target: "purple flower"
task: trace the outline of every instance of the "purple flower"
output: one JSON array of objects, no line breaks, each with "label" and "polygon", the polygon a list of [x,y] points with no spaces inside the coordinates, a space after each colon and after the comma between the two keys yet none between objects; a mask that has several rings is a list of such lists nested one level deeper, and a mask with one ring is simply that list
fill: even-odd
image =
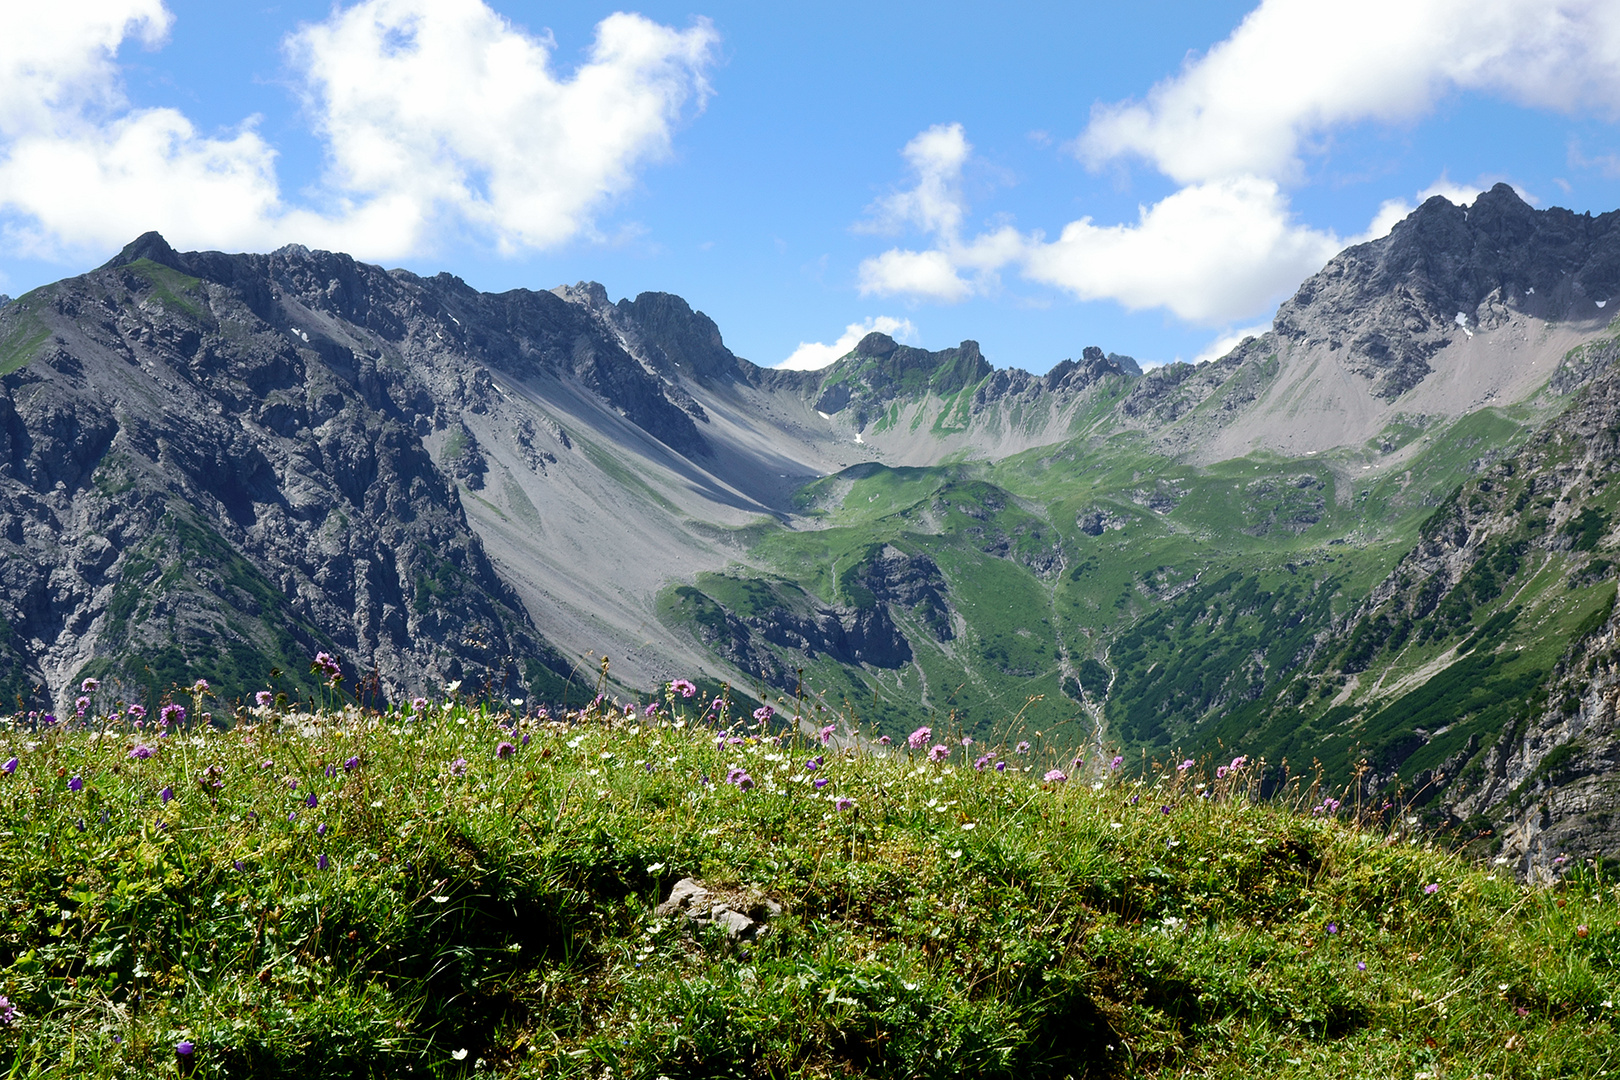
[{"label": "purple flower", "polygon": [[1067,781],[1068,777],[1065,773],[1057,769],[1051,769],[1044,775],[1043,780],[1048,783],[1062,783]]},{"label": "purple flower", "polygon": [[84,679],[81,684],[81,693],[88,694],[96,692],[100,688],[100,683],[98,679],[92,677]]},{"label": "purple flower", "polygon": [[1116,755],[1112,760],[1110,767],[1111,771],[1117,771],[1122,765],[1124,759],[1122,755]]},{"label": "purple flower", "polygon": [[82,790],[84,785],[81,776],[75,775],[68,780],[67,786],[69,790],[76,793]]},{"label": "purple flower", "polygon": [[315,809],[318,805],[318,799],[316,794],[312,791],[303,802],[308,808]]},{"label": "purple flower", "polygon": [[508,741],[500,741],[495,750],[496,757],[499,759],[504,759],[512,757],[516,753],[517,749],[515,745]]},{"label": "purple flower", "polygon": [[813,780],[813,786],[816,790],[820,790],[829,784],[829,779],[826,777],[819,777]]},{"label": "purple flower", "polygon": [[973,745],[974,741],[971,736],[963,736],[961,739],[961,745],[965,747]]},{"label": "purple flower", "polygon": [[160,710],[160,724],[167,726],[172,723],[177,724],[184,722],[186,715],[185,707],[171,702]]},{"label": "purple flower", "polygon": [[754,719],[762,723],[768,721],[773,717],[775,710],[771,705],[765,704],[753,712]]},{"label": "purple flower", "polygon": [[311,674],[319,672],[326,678],[329,684],[334,683],[341,678],[341,670],[337,658],[331,654],[321,651],[316,656],[311,666]]},{"label": "purple flower", "polygon": [[296,790],[298,786],[298,780],[295,778],[290,778],[286,781],[290,790]]},{"label": "purple flower", "polygon": [[739,768],[728,769],[726,780],[743,791],[747,791],[755,786],[755,782],[747,772]]},{"label": "purple flower", "polygon": [[1229,767],[1232,772],[1240,769],[1247,763],[1247,756],[1239,756],[1234,758]]},{"label": "purple flower", "polygon": [[835,811],[842,812],[850,810],[855,807],[855,803],[854,799],[847,797],[841,797],[834,801]]},{"label": "purple flower", "polygon": [[921,726],[908,737],[908,744],[912,750],[922,749],[932,739],[932,729],[927,726]]},{"label": "purple flower", "polygon": [[361,759],[357,756],[352,756],[344,760],[343,767],[346,772],[352,772],[358,769],[361,765]]},{"label": "purple flower", "polygon": [[526,748],[530,743],[531,737],[529,733],[525,732],[520,739],[520,744]]},{"label": "purple flower", "polygon": [[235,860],[233,864],[234,868],[237,872],[242,872],[246,869],[244,863],[240,860]]},{"label": "purple flower", "polygon": [[985,754],[975,760],[974,765],[975,770],[981,772],[992,762],[992,754]]},{"label": "purple flower", "polygon": [[1014,750],[1015,754],[1022,755],[1026,755],[1030,753],[1031,746],[1028,741],[1021,741],[1015,746]]},{"label": "purple flower", "polygon": [[210,685],[206,679],[198,678],[190,689],[190,692],[194,694],[204,694],[210,692]]},{"label": "purple flower", "polygon": [[1431,883],[1424,886],[1423,891],[1426,895],[1431,895],[1438,892],[1440,887],[1438,883]]},{"label": "purple flower", "polygon": [[643,717],[650,718],[657,714],[660,707],[657,702],[651,702],[643,709]]},{"label": "purple flower", "polygon": [[138,744],[129,752],[128,757],[132,759],[144,760],[150,758],[154,753],[153,749],[142,744]]},{"label": "purple flower", "polygon": [[330,762],[324,766],[323,773],[328,779],[335,777],[336,771],[336,767]]},{"label": "purple flower", "polygon": [[697,687],[691,681],[684,679],[676,679],[671,682],[669,687],[671,694],[679,693],[684,698],[689,699],[695,696],[697,692]]},{"label": "purple flower", "polygon": [[0,1025],[9,1027],[14,1024],[19,1014],[15,1005],[4,995],[0,995]]},{"label": "purple flower", "polygon": [[993,767],[997,770],[996,771],[1004,773],[1006,771],[1007,765],[1005,761],[998,760]]},{"label": "purple flower", "polygon": [[951,752],[950,748],[943,744],[937,744],[929,749],[929,758],[931,762],[937,763],[942,762],[948,758]]},{"label": "purple flower", "polygon": [[77,698],[75,703],[76,713],[81,718],[91,703],[91,699],[85,695]]},{"label": "purple flower", "polygon": [[323,836],[327,830],[327,825],[323,822],[317,825],[316,832],[317,836]]},{"label": "purple flower", "polygon": [[130,718],[138,721],[144,719],[146,715],[146,710],[143,705],[136,704],[128,706],[126,712]]},{"label": "purple flower", "polygon": [[255,694],[255,701],[257,706],[262,707],[269,707],[274,700],[272,692],[268,690],[261,690]]},{"label": "purple flower", "polygon": [[177,1043],[175,1049],[178,1056],[185,1057],[189,1057],[194,1053],[195,1047],[193,1043],[189,1040],[182,1040]]},{"label": "purple flower", "polygon": [[0,770],[9,775],[13,774],[16,770],[19,764],[19,759],[13,755],[2,765],[0,765]]},{"label": "purple flower", "polygon": [[1327,924],[1326,931],[1327,935],[1335,935],[1338,933],[1339,929],[1336,923],[1331,922]]},{"label": "purple flower", "polygon": [[1161,808],[1161,814],[1168,815],[1172,813],[1172,808],[1168,805],[1162,805]]},{"label": "purple flower", "polygon": [[468,767],[468,762],[463,758],[459,756],[451,762],[449,768],[452,775],[459,776],[464,775]]},{"label": "purple flower", "polygon": [[159,793],[160,801],[165,804],[172,800],[175,795],[171,786],[165,786]]},{"label": "purple flower", "polygon": [[883,735],[877,740],[879,745],[887,746],[892,744],[892,740],[888,735]]},{"label": "purple flower", "polygon": [[822,754],[808,760],[805,765],[805,770],[813,772],[824,765],[825,759]]},{"label": "purple flower", "polygon": [[330,865],[328,857],[325,853],[320,853],[317,858],[316,864],[318,870],[323,871],[328,870]]},{"label": "purple flower", "polygon": [[819,734],[819,738],[822,745],[827,745],[836,732],[836,724],[830,724],[821,728]]},{"label": "purple flower", "polygon": [[1356,965],[1357,971],[1365,971],[1367,966],[1364,961],[1357,961]]},{"label": "purple flower", "polygon": [[1192,768],[1195,763],[1193,759],[1186,759],[1177,766],[1178,772],[1184,772]]},{"label": "purple flower", "polygon": [[428,699],[425,697],[417,697],[412,699],[411,705],[413,713],[419,714],[425,711],[428,706]]},{"label": "purple flower", "polygon": [[289,824],[297,822],[297,811],[290,811],[287,817]]}]

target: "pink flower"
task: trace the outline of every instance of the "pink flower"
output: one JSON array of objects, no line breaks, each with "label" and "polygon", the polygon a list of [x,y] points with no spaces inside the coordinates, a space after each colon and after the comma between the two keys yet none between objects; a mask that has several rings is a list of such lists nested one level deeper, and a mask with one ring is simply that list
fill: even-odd
[{"label": "pink flower", "polygon": [[923,748],[931,740],[932,734],[931,728],[923,725],[913,732],[907,739],[910,748],[914,750]]},{"label": "pink flower", "polygon": [[1117,771],[1122,765],[1124,759],[1122,755],[1116,755],[1112,760],[1110,767],[1111,771]]},{"label": "pink flower", "polygon": [[255,698],[256,705],[260,707],[269,707],[273,701],[273,695],[271,691],[267,690],[262,690],[256,693]]},{"label": "pink flower", "polygon": [[1184,772],[1192,768],[1195,763],[1193,759],[1186,759],[1177,766],[1178,772]]},{"label": "pink flower", "polygon": [[763,723],[768,721],[773,717],[775,710],[771,705],[766,704],[752,712],[755,720]]},{"label": "pink flower", "polygon": [[1229,771],[1227,766],[1219,766],[1216,770],[1216,779],[1224,779]]},{"label": "pink flower", "polygon": [[1051,769],[1044,775],[1043,780],[1048,783],[1063,783],[1067,781],[1068,777],[1065,773],[1057,769]]},{"label": "pink flower", "polygon": [[949,757],[951,752],[950,748],[943,744],[937,744],[929,749],[929,758],[931,762],[937,763],[942,762]]},{"label": "pink flower", "polygon": [[836,731],[836,724],[827,725],[820,729],[819,738],[822,745],[827,745],[830,741]]},{"label": "pink flower", "polygon": [[684,679],[676,679],[671,682],[669,689],[672,694],[678,693],[684,698],[690,699],[697,694],[697,687],[691,681]]},{"label": "pink flower", "polygon": [[1431,883],[1424,886],[1423,891],[1426,895],[1431,895],[1438,892],[1440,887],[1438,883]]},{"label": "pink flower", "polygon": [[834,803],[835,810],[839,812],[849,811],[855,807],[855,802],[852,798],[844,797],[840,797]]},{"label": "pink flower", "polygon": [[99,689],[100,683],[98,679],[92,678],[85,678],[81,685],[81,692],[87,694],[93,693]]}]

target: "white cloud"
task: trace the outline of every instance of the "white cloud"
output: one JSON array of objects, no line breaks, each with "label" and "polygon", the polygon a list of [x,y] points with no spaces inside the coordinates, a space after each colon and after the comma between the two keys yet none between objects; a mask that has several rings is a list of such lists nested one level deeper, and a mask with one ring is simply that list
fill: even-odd
[{"label": "white cloud", "polygon": [[688,104],[706,99],[705,74],[717,37],[705,21],[682,33],[635,15],[615,14],[600,22],[588,61],[565,79],[551,71],[551,42],[529,36],[477,0],[367,0],[291,34],[287,43],[327,150],[328,170],[314,205],[290,205],[278,189],[274,149],[248,123],[220,138],[201,135],[184,115],[172,109],[131,109],[122,94],[113,54],[127,35],[157,45],[173,19],[158,0],[102,0],[89,18],[79,11],[31,16],[25,36],[0,42],[0,220],[10,241],[37,255],[114,246],[156,227],[178,246],[269,247],[291,240],[379,259],[422,251],[450,235],[473,233],[507,254],[595,235],[594,216],[634,183],[637,169],[668,153],[674,127]]},{"label": "white cloud", "polygon": [[1140,156],[1181,184],[1248,174],[1291,180],[1301,175],[1300,151],[1334,127],[1361,121],[1410,122],[1428,113],[1442,95],[1454,90],[1484,91],[1533,107],[1615,113],[1620,97],[1620,5],[1603,0],[1266,0],[1225,40],[1150,91],[1145,100],[1098,106],[1076,149],[1093,166],[1124,156]]},{"label": "white cloud", "polygon": [[1276,183],[1247,176],[1186,187],[1150,207],[1143,207],[1135,225],[1096,226],[1087,218],[1068,224],[1054,243],[1033,245],[1026,257],[1026,276],[1059,287],[1083,300],[1112,299],[1131,309],[1162,307],[1191,322],[1216,325],[1254,314],[1322,265],[1343,246],[1336,236],[1296,224]]},{"label": "white cloud", "polygon": [[936,125],[918,134],[903,148],[902,153],[916,175],[917,182],[914,188],[893,194],[874,204],[874,220],[858,228],[863,231],[892,232],[909,225],[953,239],[959,234],[961,221],[966,209],[960,187],[961,171],[971,154],[972,146],[966,142],[962,124],[954,123],[949,125]]},{"label": "white cloud", "polygon": [[910,320],[897,319],[887,316],[878,316],[859,323],[849,323],[842,335],[831,345],[801,342],[792,354],[777,366],[782,369],[801,370],[818,370],[828,366],[849,353],[862,338],[875,331],[887,334],[902,342],[916,340],[916,329]]},{"label": "white cloud", "polygon": [[1223,332],[1210,342],[1192,361],[1195,365],[1219,359],[1227,355],[1247,338],[1260,336],[1271,329],[1269,322]]}]

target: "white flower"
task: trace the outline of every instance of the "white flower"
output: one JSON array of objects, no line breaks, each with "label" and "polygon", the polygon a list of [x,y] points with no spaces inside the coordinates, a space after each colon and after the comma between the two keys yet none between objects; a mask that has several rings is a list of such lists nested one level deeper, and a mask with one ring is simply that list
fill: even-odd
[{"label": "white flower", "polygon": [[461,1061],[467,1058],[469,1051],[464,1048],[452,1052],[450,1056],[456,1061]]}]

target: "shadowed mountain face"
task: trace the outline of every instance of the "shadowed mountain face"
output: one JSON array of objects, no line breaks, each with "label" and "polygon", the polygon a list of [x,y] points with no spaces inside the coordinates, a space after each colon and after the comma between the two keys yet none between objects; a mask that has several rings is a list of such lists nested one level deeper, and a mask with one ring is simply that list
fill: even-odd
[{"label": "shadowed mountain face", "polygon": [[[7,697],[63,711],[87,674],[148,698],[203,676],[230,698],[264,688],[309,695],[308,656],[322,649],[341,655],[349,689],[392,700],[462,680],[464,688],[545,701],[592,694],[603,657],[619,694],[692,675],[844,710],[893,735],[924,721],[985,739],[1025,726],[1060,739],[1180,753],[1224,745],[1324,763],[1338,777],[1447,789],[1431,812],[1501,819],[1510,803],[1481,777],[1539,759],[1526,741],[1550,694],[1582,702],[1608,683],[1576,634],[1612,591],[1606,457],[1503,509],[1501,469],[1569,469],[1531,447],[1566,443],[1558,423],[1600,433],[1613,355],[1608,293],[1620,287],[1620,219],[1533,210],[1501,186],[1465,210],[1432,199],[1383,239],[1342,252],[1280,309],[1275,327],[1215,362],[1142,371],[1130,357],[1088,346],[1042,375],[993,365],[975,342],[929,352],[874,333],[822,372],[764,370],[731,353],[712,320],[669,293],[616,301],[597,283],[494,294],[292,246],[263,256],[176,252],[148,233],[100,270],[32,292],[0,308],[0,683]],[[1545,534],[1490,546],[1473,501],[1523,524],[1546,498]],[[1532,588],[1489,588],[1556,560],[1570,583],[1528,616]],[[1609,761],[1608,735],[1583,733],[1579,761]],[[1452,698],[1452,682],[1491,698]]]}]

